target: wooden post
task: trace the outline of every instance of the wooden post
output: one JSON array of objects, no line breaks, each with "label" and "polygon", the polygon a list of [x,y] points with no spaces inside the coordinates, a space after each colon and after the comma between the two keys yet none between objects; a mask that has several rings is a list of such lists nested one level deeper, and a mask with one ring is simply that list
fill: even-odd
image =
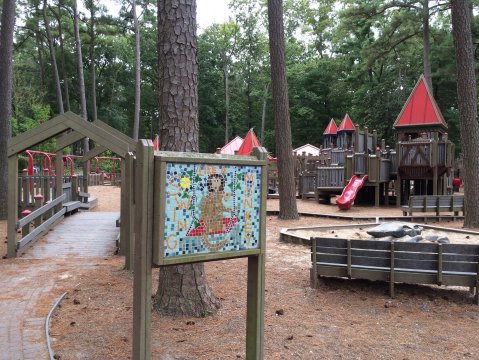
[{"label": "wooden post", "polygon": [[[39,194],[38,194],[34,196],[35,204],[35,210],[36,210],[43,206],[43,195]],[[42,216],[39,216],[35,219],[34,224],[36,228],[40,226],[42,222]]]},{"label": "wooden post", "polygon": [[[78,177],[77,175],[73,175],[71,178],[72,185],[71,186],[71,201],[77,201],[78,199]],[[83,180],[85,177],[86,176],[83,176]]]},{"label": "wooden post", "polygon": [[[24,237],[30,233],[30,223],[26,223],[22,228],[22,237]],[[31,214],[32,211],[30,210],[25,210],[21,212],[22,217],[28,216],[27,215]]]},{"label": "wooden post", "polygon": [[263,359],[263,344],[264,322],[264,286],[265,254],[261,253],[260,255],[248,257],[247,301],[247,313],[246,336],[246,359],[251,360]]},{"label": "wooden post", "polygon": [[82,163],[83,172],[82,185],[82,191],[87,192],[88,192],[88,182],[89,166],[90,162],[89,161]]},{"label": "wooden post", "polygon": [[43,194],[45,202],[51,200],[51,194],[50,190],[51,188],[50,184],[51,178],[49,175],[45,175],[44,179],[44,187],[43,185],[44,190]]},{"label": "wooden post", "polygon": [[[55,185],[55,199],[63,194],[63,186],[62,188],[63,182],[63,150],[59,150],[61,151],[57,151],[56,156],[55,170],[56,174]],[[61,210],[62,206],[62,204],[60,204],[56,206],[54,211],[55,213]]]},{"label": "wooden post", "polygon": [[120,253],[125,256],[125,269],[131,270],[133,265],[134,243],[134,214],[133,193],[134,189],[133,185],[134,167],[134,157],[133,153],[127,153],[122,164],[122,171],[123,177],[121,185],[121,215],[120,238]]},{"label": "wooden post", "polygon": [[151,302],[151,278],[152,256],[153,212],[153,166],[154,154],[152,141],[143,139],[138,141],[137,150],[137,156],[135,170],[135,241],[133,295],[133,360],[146,360],[150,358]]},{"label": "wooden post", "polygon": [[[264,244],[259,255],[248,257],[247,294],[247,313],[246,336],[246,359],[251,360],[264,359],[264,345],[263,341],[264,335],[264,303],[265,281],[265,256],[266,218],[264,210],[261,216],[261,230],[260,237],[264,240],[259,242]],[[262,169],[262,190],[263,194],[261,208],[266,210],[267,178],[267,164]],[[252,155],[257,157],[260,160],[267,160],[267,153],[264,148],[254,148]]]},{"label": "wooden post", "polygon": [[18,194],[18,183],[17,179],[18,175],[18,154],[14,154],[8,158],[8,193],[7,216],[7,255],[9,258],[16,257],[16,226],[18,215],[17,192]]},{"label": "wooden post", "polygon": [[439,149],[438,142],[438,135],[436,131],[434,134],[433,142],[431,144],[431,149],[430,149],[432,153],[431,155],[432,157],[431,162],[432,162],[431,166],[433,167],[433,195],[438,195],[438,153]]}]

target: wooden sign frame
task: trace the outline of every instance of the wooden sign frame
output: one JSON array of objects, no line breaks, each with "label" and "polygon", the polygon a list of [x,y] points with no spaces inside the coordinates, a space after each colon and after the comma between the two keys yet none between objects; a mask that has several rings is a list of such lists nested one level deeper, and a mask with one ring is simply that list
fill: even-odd
[{"label": "wooden sign frame", "polygon": [[[192,153],[172,153],[160,152],[154,153],[151,140],[139,140],[137,150],[134,168],[135,172],[134,187],[135,219],[134,270],[133,291],[133,360],[149,360],[151,356],[150,342],[151,326],[151,308],[152,268],[154,263],[161,266],[244,257],[248,258],[247,288],[246,341],[246,360],[263,360],[265,270],[266,208],[267,182],[267,151],[263,148],[255,148],[253,152],[257,157],[226,156]],[[169,161],[178,162],[187,164],[196,163],[255,166],[261,166],[261,203],[259,217],[260,221],[258,243],[258,248],[245,250],[217,251],[178,257],[172,261],[160,255],[160,246],[164,241],[164,233],[160,225],[164,217],[163,208],[165,204],[162,195],[162,188],[166,181],[164,166]]]},{"label": "wooden sign frame", "polygon": [[[265,213],[267,189],[267,161],[253,156],[239,156],[173,152],[156,152],[154,159],[154,171],[153,264],[161,266],[259,255],[264,249],[266,218],[260,214]],[[222,218],[232,226],[222,225],[228,233],[209,236],[203,221],[191,216],[200,211],[202,194],[204,200],[210,193],[206,185],[206,178],[215,177],[221,179],[225,188],[216,200],[220,207],[224,207],[223,200],[228,194],[230,203],[235,204],[241,203],[237,208],[238,216],[233,218],[239,222],[232,225],[232,218]],[[191,251],[192,243],[202,250],[198,253],[178,251],[179,255],[168,257],[170,243],[178,249],[180,243],[187,243],[189,238]],[[217,237],[224,239],[216,250],[210,250],[205,246],[210,245],[207,237]],[[232,235],[231,228],[238,228],[242,225],[248,226],[250,232],[246,234],[241,228],[238,234]],[[235,193],[237,189],[244,191],[247,183],[251,184],[243,198]],[[238,244],[225,251],[220,248],[228,247],[228,238]],[[182,176],[178,170],[174,174],[166,174],[181,168],[190,169],[188,175],[184,169]],[[200,226],[200,230],[194,231],[194,222]],[[247,194],[250,199],[249,205],[244,198]],[[230,180],[226,187],[225,177]],[[193,235],[188,236],[188,227]],[[256,174],[248,173],[255,170]],[[253,195],[254,199],[255,208],[253,208]],[[250,243],[254,244],[248,249]],[[201,177],[201,182],[197,183]],[[249,239],[244,239],[248,235]]]}]

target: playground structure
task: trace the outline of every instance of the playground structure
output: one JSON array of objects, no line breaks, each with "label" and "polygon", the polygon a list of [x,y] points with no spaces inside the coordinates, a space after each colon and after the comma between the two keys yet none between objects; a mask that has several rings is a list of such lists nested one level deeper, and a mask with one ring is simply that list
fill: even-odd
[{"label": "playground structure", "polygon": [[[35,196],[42,195],[45,203],[54,198],[55,192],[56,164],[57,154],[33,150],[27,150],[24,152],[28,159],[27,168],[23,169],[21,176],[18,177],[18,204],[20,211],[31,210],[36,207]],[[116,157],[101,157],[97,156],[92,159],[87,161],[89,170],[87,180],[87,186],[102,185],[121,185],[121,174],[117,173],[117,163],[120,163],[121,159]],[[81,161],[82,156],[74,155],[62,155],[62,162],[61,166],[64,192],[67,194],[67,199],[80,199],[79,193],[88,193],[85,188],[82,174],[78,175],[75,171],[75,159]],[[96,199],[81,199],[83,203],[79,208],[93,208],[96,204]],[[107,161],[112,163],[111,172],[100,171],[100,162],[105,162]],[[35,158],[40,158],[40,163],[35,164]],[[95,161],[95,171],[93,172],[92,162]],[[70,185],[75,182],[76,186]]]},{"label": "playground structure", "polygon": [[[422,75],[393,126],[396,137],[396,146],[392,148],[386,145],[383,139],[379,144],[376,129],[371,134],[367,126],[361,131],[358,125],[354,125],[347,113],[338,127],[332,118],[324,132],[323,145],[319,156],[310,156],[304,153],[296,156],[296,171],[298,178],[298,192],[301,199],[314,198],[319,202],[330,203],[330,198],[340,194],[347,190],[349,200],[364,202],[374,199],[374,205],[387,204],[394,198],[397,206],[407,203],[410,195],[447,195],[453,193],[454,157],[454,144],[447,139],[447,125]],[[343,202],[339,208],[347,209]]]},{"label": "playground structure", "polygon": [[[109,175],[111,184],[122,184],[122,197],[121,216],[123,220],[120,232],[120,253],[126,256],[125,265],[128,269],[132,261],[132,250],[129,246],[129,242],[132,237],[133,226],[132,173],[132,161],[137,143],[117,130],[100,121],[90,123],[71,112],[67,112],[9,140],[8,149],[8,184],[9,188],[8,203],[8,236],[7,257],[15,257],[63,218],[65,214],[71,213],[81,208],[88,209],[96,205],[96,199],[92,199],[88,193],[89,184],[104,183],[106,179],[103,174],[88,174],[91,166],[90,160],[96,160],[96,169],[99,169],[99,161],[109,161],[113,163],[114,174]],[[63,154],[63,149],[87,137],[96,143],[95,147],[81,157]],[[46,140],[56,137],[56,154],[51,154],[30,149]],[[25,152],[29,160],[27,169],[19,176],[18,165],[19,156]],[[34,156],[42,157],[43,174],[34,171]],[[75,174],[74,159],[83,164],[83,173],[89,176],[83,176]],[[123,181],[116,181],[120,178],[116,172],[116,165],[121,158],[126,160],[121,162]],[[116,158],[98,157],[107,149],[120,156]],[[17,232],[20,228],[22,235],[17,239]],[[65,169],[69,170],[67,175]]]}]

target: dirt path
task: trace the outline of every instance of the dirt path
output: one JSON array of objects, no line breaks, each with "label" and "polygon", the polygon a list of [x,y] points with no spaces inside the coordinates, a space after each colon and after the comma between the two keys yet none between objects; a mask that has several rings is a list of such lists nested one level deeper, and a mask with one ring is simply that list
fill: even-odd
[{"label": "dirt path", "polygon": [[[118,213],[103,213],[99,214],[87,213],[80,213],[65,219],[19,258],[0,261],[0,292],[0,359],[11,360],[48,359],[47,341],[45,335],[45,320],[54,302],[64,291],[66,284],[70,285],[73,280],[83,272],[97,271],[108,265],[109,258],[114,252],[116,235],[119,231],[114,226]],[[111,223],[109,232],[102,231],[99,238],[96,231],[101,224],[106,225]],[[75,224],[76,220],[82,224],[82,228],[78,229]],[[89,236],[92,231],[95,235]]]}]

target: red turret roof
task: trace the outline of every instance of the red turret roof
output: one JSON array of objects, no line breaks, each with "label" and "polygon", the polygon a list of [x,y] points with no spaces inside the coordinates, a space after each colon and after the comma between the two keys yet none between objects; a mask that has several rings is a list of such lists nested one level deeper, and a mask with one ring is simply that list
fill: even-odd
[{"label": "red turret roof", "polygon": [[323,135],[337,135],[337,126],[334,120],[335,119],[331,119],[327,127],[323,133]]},{"label": "red turret roof", "polygon": [[355,131],[356,129],[351,119],[347,113],[346,114],[342,121],[337,130],[338,132],[343,131]]},{"label": "red turret roof", "polygon": [[243,142],[236,153],[239,155],[249,156],[251,153],[254,147],[260,147],[262,146],[258,139],[257,138],[253,130],[254,129],[250,129],[247,134]]},{"label": "red turret roof", "polygon": [[393,126],[394,128],[399,127],[419,126],[430,125],[438,125],[447,128],[447,125],[435,100],[434,99],[430,90],[426,83],[424,76],[421,76],[399,115]]}]

